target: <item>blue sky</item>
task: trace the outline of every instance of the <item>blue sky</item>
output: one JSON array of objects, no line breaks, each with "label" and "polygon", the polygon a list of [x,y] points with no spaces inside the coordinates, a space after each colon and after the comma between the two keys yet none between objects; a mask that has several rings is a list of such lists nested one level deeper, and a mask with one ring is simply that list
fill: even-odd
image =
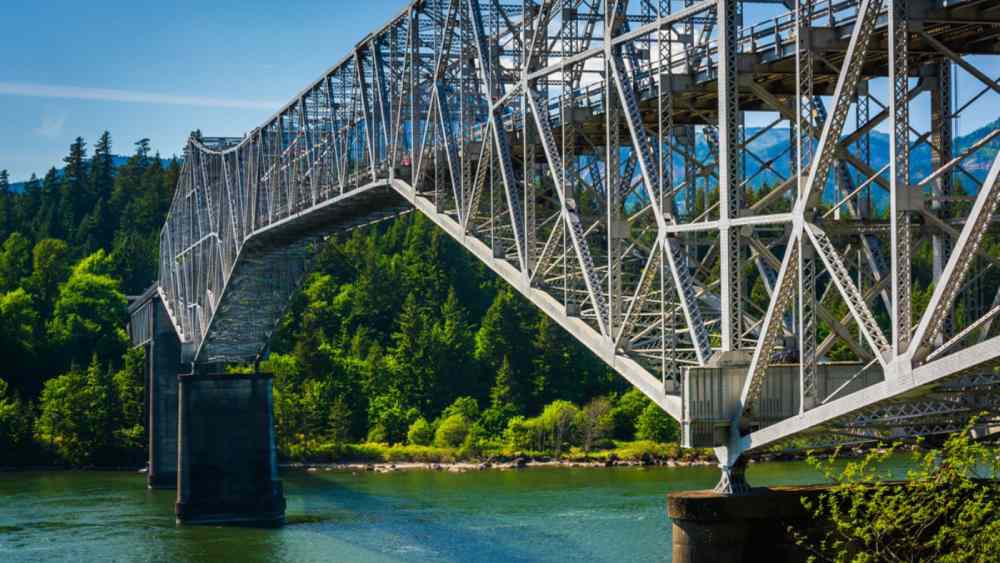
[{"label": "blue sky", "polygon": [[[146,136],[165,157],[179,152],[191,130],[198,128],[209,136],[239,136],[256,126],[348,52],[361,38],[402,9],[407,0],[326,0],[248,0],[238,1],[170,0],[100,0],[96,3],[62,0],[4,0],[4,33],[0,35],[0,169],[8,168],[14,181],[25,180],[33,171],[41,175],[51,166],[59,165],[74,137],[83,136],[90,145],[105,128],[112,132],[116,153],[129,154],[135,141]],[[1000,116],[995,97],[987,96],[961,123],[960,132],[966,132]],[[993,77],[1000,73],[1000,63],[975,59]],[[960,80],[966,97],[973,92],[973,79],[966,76]],[[914,120],[917,127],[923,113],[915,110]]]},{"label": "blue sky", "polygon": [[[74,137],[83,136],[90,146],[105,128],[113,134],[115,153],[130,154],[133,142],[146,136],[165,157],[180,151],[190,131],[199,127],[206,135],[239,136],[260,123],[345,54],[372,29],[385,22],[405,5],[405,0],[365,0],[356,2],[301,0],[198,1],[100,0],[93,2],[58,0],[5,0],[0,47],[0,169],[9,169],[13,180],[24,180],[34,171],[40,175],[61,161]],[[93,97],[100,99],[48,97],[54,94]],[[94,92],[90,89],[119,90],[123,92]],[[146,102],[126,102],[138,95]]]}]

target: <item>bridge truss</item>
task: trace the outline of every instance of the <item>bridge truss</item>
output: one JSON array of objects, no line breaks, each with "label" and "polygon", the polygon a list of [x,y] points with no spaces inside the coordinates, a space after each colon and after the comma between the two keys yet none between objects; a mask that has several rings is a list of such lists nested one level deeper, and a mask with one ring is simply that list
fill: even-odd
[{"label": "bridge truss", "polygon": [[[791,0],[750,3],[731,0],[417,0],[372,34],[261,126],[240,139],[192,138],[161,241],[159,289],[190,362],[245,362],[261,356],[290,297],[308,270],[313,245],[322,238],[414,209],[422,212],[680,422],[686,445],[716,447],[724,477],[719,489],[739,493],[745,452],[897,438],[952,431],[983,411],[988,425],[1000,414],[994,365],[1000,355],[1000,277],[995,214],[1000,195],[999,130],[990,130],[975,143],[958,143],[953,127],[963,112],[995,110],[1000,85],[980,68],[985,57],[1000,53],[1000,2],[982,0]],[[954,95],[954,83],[977,85],[964,98]],[[930,273],[915,265],[914,256],[930,256]],[[888,140],[888,162],[878,159]]]}]

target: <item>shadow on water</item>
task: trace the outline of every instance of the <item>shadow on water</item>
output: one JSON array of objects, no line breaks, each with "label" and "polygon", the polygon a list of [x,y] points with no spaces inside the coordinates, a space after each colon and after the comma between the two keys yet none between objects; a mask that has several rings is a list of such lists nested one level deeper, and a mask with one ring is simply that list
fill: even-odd
[{"label": "shadow on water", "polygon": [[291,530],[300,525],[307,525],[310,533],[335,538],[364,550],[373,550],[384,556],[415,560],[480,560],[537,561],[539,543],[544,544],[546,551],[562,553],[566,559],[590,559],[586,546],[556,534],[516,524],[480,504],[503,492],[502,486],[486,497],[455,482],[494,477],[488,473],[460,475],[420,470],[387,474],[353,473],[346,471],[286,474],[282,476],[294,496],[290,500],[288,519]]},{"label": "shadow on water", "polygon": [[[666,516],[666,494],[671,491],[712,488],[718,479],[717,467],[674,468],[538,468],[521,471],[474,471],[462,474],[428,471],[404,471],[386,474],[343,471],[294,472],[283,475],[289,497],[289,519],[301,513],[319,515],[323,521],[305,526],[316,536],[335,538],[361,549],[373,550],[381,555],[416,560],[552,560],[635,561],[670,557],[671,526]],[[803,464],[765,464],[751,469],[751,478],[758,478],[761,485],[776,483],[800,484],[816,482],[821,477]]]}]

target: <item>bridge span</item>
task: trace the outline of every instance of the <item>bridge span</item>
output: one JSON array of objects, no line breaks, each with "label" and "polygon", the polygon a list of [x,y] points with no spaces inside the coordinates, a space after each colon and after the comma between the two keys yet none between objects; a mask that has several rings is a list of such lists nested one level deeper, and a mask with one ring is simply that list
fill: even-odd
[{"label": "bridge span", "polygon": [[[1000,196],[1000,158],[993,126],[960,143],[953,127],[961,115],[996,110],[1000,85],[982,70],[983,60],[1000,53],[1000,4],[983,0],[632,0],[416,0],[371,34],[258,128],[239,138],[190,138],[170,213],[161,234],[159,281],[147,300],[133,306],[133,342],[153,342],[157,326],[173,331],[182,365],[201,366],[260,360],[288,301],[308,270],[313,248],[321,239],[414,210],[424,214],[682,424],[683,445],[715,448],[723,471],[718,491],[731,495],[748,490],[743,474],[747,453],[901,438],[955,431],[982,412],[984,425],[997,419],[1000,292],[995,215]],[[928,272],[916,258],[930,256]]]}]

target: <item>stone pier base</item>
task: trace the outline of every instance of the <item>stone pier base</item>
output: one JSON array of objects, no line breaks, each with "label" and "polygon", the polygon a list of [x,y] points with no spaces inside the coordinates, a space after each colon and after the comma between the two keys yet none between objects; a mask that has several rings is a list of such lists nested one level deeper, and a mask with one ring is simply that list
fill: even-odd
[{"label": "stone pier base", "polygon": [[268,526],[281,526],[285,519],[285,501],[281,483],[278,479],[273,418],[272,381],[268,375],[240,376],[228,375],[183,375],[178,378],[180,411],[176,516],[178,523],[226,523]]},{"label": "stone pier base", "polygon": [[668,514],[673,523],[673,563],[732,563],[765,561],[769,563],[802,562],[807,561],[807,554],[795,544],[795,540],[788,531],[789,525],[801,530],[814,528],[815,524],[800,501],[805,496],[817,496],[827,487],[819,485],[806,487],[753,488],[748,495],[726,496],[710,491],[694,491],[668,494]]}]

